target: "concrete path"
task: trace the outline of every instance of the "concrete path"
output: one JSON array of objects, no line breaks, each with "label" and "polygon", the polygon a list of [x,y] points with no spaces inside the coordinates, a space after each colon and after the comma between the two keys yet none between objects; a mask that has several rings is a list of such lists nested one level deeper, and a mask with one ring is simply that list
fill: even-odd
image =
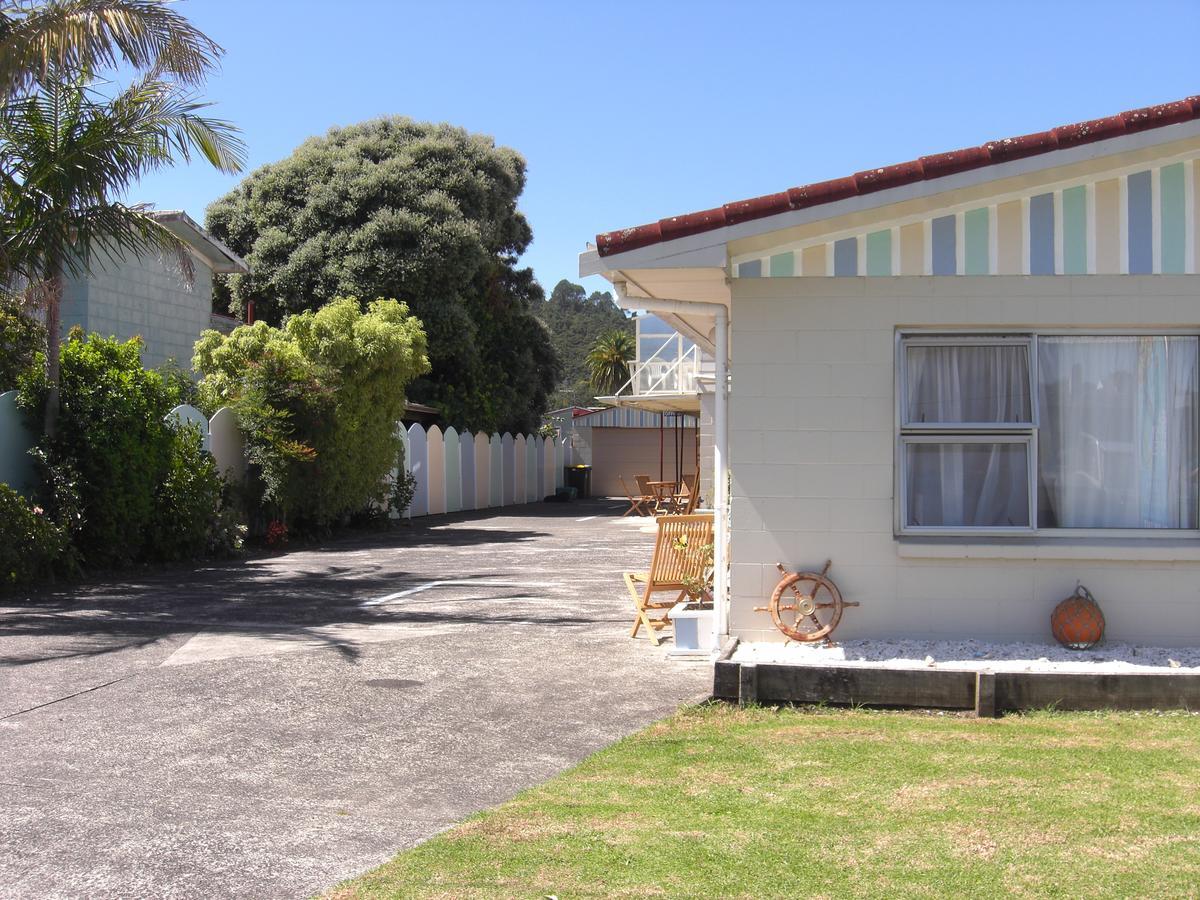
[{"label": "concrete path", "polygon": [[629,641],[630,611],[618,571],[648,564],[652,538],[614,517],[620,508],[602,502],[570,505],[536,504],[486,515],[443,516],[397,531],[268,558],[137,576],[118,584],[87,585],[25,601],[0,600],[0,894],[6,897],[294,897],[319,892],[579,761],[583,757],[710,691],[711,666],[669,661],[644,640]]}]

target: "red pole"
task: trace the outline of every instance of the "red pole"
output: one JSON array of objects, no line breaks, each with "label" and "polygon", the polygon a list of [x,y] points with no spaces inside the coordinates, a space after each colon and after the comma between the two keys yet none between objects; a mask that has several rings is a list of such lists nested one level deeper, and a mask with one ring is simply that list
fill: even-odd
[{"label": "red pole", "polygon": [[664,445],[663,422],[663,414],[658,412],[660,425],[660,464],[659,481],[664,480],[664,472],[663,459]]}]

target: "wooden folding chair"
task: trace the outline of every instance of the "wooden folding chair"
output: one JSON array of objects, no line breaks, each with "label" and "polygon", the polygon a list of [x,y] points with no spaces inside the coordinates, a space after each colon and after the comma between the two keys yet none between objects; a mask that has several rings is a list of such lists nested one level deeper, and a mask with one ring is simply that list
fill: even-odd
[{"label": "wooden folding chair", "polygon": [[[624,572],[623,576],[635,607],[635,619],[630,636],[635,638],[641,626],[647,626],[652,643],[657,646],[660,642],[656,632],[671,622],[666,613],[658,618],[651,618],[649,610],[669,609],[681,600],[685,593],[684,579],[700,579],[704,574],[708,557],[705,547],[713,542],[714,526],[712,513],[661,516],[657,518],[657,536],[649,572]],[[670,600],[654,598],[658,594],[670,595]],[[644,590],[639,595],[637,584],[644,584]],[[678,542],[684,545],[677,549]]]},{"label": "wooden folding chair", "polygon": [[663,500],[662,496],[652,483],[649,475],[637,475],[634,480],[642,496],[647,498],[649,507],[655,515],[659,515],[670,512]]},{"label": "wooden folding chair", "polygon": [[683,476],[680,497],[680,506],[679,513],[687,515],[692,514],[698,505],[699,496],[698,473]]},{"label": "wooden folding chair", "polygon": [[648,504],[652,504],[656,498],[652,495],[648,496],[644,494],[640,493],[636,495],[630,490],[622,477],[618,475],[618,479],[630,503],[630,508],[623,513],[622,518],[632,513],[636,513],[640,516],[650,515],[650,511],[647,507]]}]

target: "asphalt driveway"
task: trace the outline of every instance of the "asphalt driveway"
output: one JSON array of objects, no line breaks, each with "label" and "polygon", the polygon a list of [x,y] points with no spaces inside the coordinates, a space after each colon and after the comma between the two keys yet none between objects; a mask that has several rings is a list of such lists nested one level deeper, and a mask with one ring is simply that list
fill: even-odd
[{"label": "asphalt driveway", "polygon": [[650,561],[650,536],[614,519],[619,507],[598,502],[566,505],[545,504],[420,521],[410,528],[227,565],[156,572],[115,583],[79,586],[28,601],[0,598],[0,892],[5,897],[93,896],[302,896],[316,893],[584,758],[588,754],[710,691],[711,666],[669,661],[644,640],[629,641],[630,610],[618,572]]}]

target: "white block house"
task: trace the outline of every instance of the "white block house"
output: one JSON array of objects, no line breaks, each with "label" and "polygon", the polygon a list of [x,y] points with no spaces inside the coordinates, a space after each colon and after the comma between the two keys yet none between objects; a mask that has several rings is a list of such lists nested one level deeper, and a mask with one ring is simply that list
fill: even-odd
[{"label": "white block house", "polygon": [[64,334],[77,324],[86,331],[127,339],[139,334],[144,340],[143,363],[150,368],[172,359],[185,368],[190,368],[194,345],[203,330],[214,327],[225,330],[238,323],[229,317],[212,314],[212,275],[249,272],[247,264],[220,241],[216,240],[183,211],[160,211],[152,215],[186,243],[193,261],[194,277],[190,283],[182,276],[177,261],[153,256],[113,259],[97,256],[91,274],[82,277],[66,276],[60,316]]},{"label": "white block house", "polygon": [[718,584],[719,630],[749,640],[784,640],[761,607],[780,578],[774,564],[818,570],[827,558],[843,595],[863,605],[847,612],[837,636],[844,638],[931,637],[1047,640],[1049,611],[1082,581],[1097,596],[1115,640],[1177,645],[1200,642],[1200,228],[1200,96],[1186,100],[941,154],[602,235],[580,258],[580,274],[606,276],[625,308],[651,310],[715,358],[714,484],[732,487],[726,517],[718,500],[718,526],[729,538],[729,585]]}]

